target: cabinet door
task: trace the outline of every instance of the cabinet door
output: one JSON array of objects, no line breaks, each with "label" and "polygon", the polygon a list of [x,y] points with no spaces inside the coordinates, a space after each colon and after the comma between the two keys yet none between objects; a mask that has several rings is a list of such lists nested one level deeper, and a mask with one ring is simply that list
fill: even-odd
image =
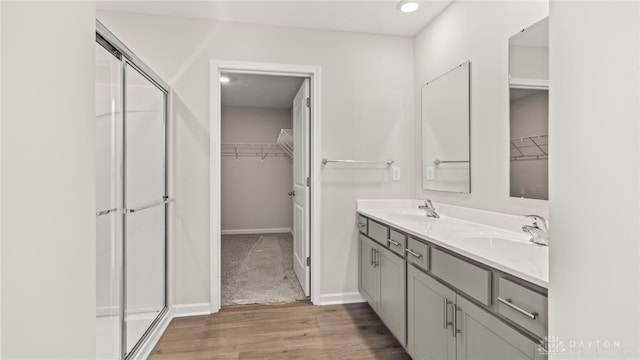
[{"label": "cabinet door", "polygon": [[376,252],[379,247],[371,240],[360,234],[359,239],[359,285],[360,291],[363,296],[368,302],[373,309],[377,311],[379,295],[379,271],[377,263],[378,262]]},{"label": "cabinet door", "polygon": [[458,307],[457,326],[461,331],[457,336],[457,356],[459,360],[473,359],[514,360],[537,359],[546,358],[538,352],[539,345],[518,332],[484,310],[458,295],[457,302]]},{"label": "cabinet door", "polygon": [[380,247],[379,250],[380,288],[380,296],[378,306],[378,313],[380,317],[397,339],[404,345],[406,344],[405,327],[406,314],[405,309],[405,260],[387,249]]},{"label": "cabinet door", "polygon": [[413,265],[408,265],[407,270],[407,298],[408,347],[409,353],[414,360],[423,360],[430,359],[437,360],[456,359],[456,345],[452,330],[453,304],[455,300],[455,293],[421,271],[416,269]]}]

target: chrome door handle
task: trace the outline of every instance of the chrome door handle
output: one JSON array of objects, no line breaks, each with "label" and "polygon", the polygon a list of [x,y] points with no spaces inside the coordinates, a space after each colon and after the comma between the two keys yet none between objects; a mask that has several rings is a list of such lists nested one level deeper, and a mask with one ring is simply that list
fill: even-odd
[{"label": "chrome door handle", "polygon": [[447,329],[448,327],[448,326],[452,325],[452,322],[449,322],[448,319],[448,308],[450,304],[454,304],[451,302],[446,298],[444,298],[444,329]]},{"label": "chrome door handle", "polygon": [[450,304],[453,306],[453,326],[452,331],[453,337],[457,337],[457,335],[463,333],[461,332],[463,331],[458,329],[458,319],[457,312],[463,310],[459,307],[457,307],[457,305],[453,303]]},{"label": "chrome door handle", "polygon": [[444,329],[447,329],[448,325],[448,305],[449,303],[447,299],[445,297],[444,300]]},{"label": "chrome door handle", "polygon": [[422,258],[422,255],[415,252],[408,248],[405,251],[410,254],[419,259]]},{"label": "chrome door handle", "polygon": [[109,209],[96,212],[96,215],[97,217],[109,214],[118,210],[117,208],[113,208]]},{"label": "chrome door handle", "polygon": [[374,258],[375,262],[374,267],[378,267],[379,265],[379,254],[380,254],[378,250],[374,250]]},{"label": "chrome door handle", "polygon": [[370,265],[373,266],[374,264],[374,250],[375,249],[371,248],[370,257]]},{"label": "chrome door handle", "polygon": [[397,242],[391,239],[388,239],[389,243],[390,243],[395,246],[400,246],[400,243]]},{"label": "chrome door handle", "polygon": [[174,200],[167,198],[169,197],[163,197],[165,198],[161,201],[145,205],[137,208],[125,209],[124,210],[125,213],[132,213],[137,212],[148,209],[158,206],[162,205],[166,205]]},{"label": "chrome door handle", "polygon": [[292,191],[287,194],[290,196],[291,196],[295,197],[296,193],[295,195],[295,191]]},{"label": "chrome door handle", "polygon": [[512,299],[504,299],[500,297],[497,297],[497,300],[501,303],[507,306],[532,320],[534,320],[538,317],[538,313],[536,312],[529,312],[512,303]]}]

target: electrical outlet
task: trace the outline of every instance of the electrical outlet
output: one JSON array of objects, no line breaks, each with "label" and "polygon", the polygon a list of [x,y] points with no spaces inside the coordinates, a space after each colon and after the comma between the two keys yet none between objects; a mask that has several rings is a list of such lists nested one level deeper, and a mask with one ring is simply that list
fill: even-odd
[{"label": "electrical outlet", "polygon": [[400,167],[393,167],[392,170],[392,180],[395,181],[400,181],[401,177],[401,174]]},{"label": "electrical outlet", "polygon": [[429,180],[434,180],[434,167],[427,167],[426,170],[426,179]]}]

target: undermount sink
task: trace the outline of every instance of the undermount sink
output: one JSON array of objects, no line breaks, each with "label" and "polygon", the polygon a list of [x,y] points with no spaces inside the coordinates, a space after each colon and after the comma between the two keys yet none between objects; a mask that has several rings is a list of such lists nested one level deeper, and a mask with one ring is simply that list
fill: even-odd
[{"label": "undermount sink", "polygon": [[425,211],[420,209],[414,209],[410,208],[408,209],[396,209],[392,210],[393,213],[399,215],[404,215],[417,216],[426,217]]}]

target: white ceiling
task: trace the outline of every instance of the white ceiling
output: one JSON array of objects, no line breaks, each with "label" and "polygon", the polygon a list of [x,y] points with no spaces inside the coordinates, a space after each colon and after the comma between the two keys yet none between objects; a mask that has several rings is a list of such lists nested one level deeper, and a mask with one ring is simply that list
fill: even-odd
[{"label": "white ceiling", "polygon": [[399,0],[289,0],[281,1],[261,0],[257,1],[225,0],[180,1],[172,0],[139,0],[135,1],[119,0],[97,0],[97,9],[160,15],[165,15],[273,25],[319,29],[408,36],[414,36],[450,4],[454,0],[417,0],[422,5],[416,12],[407,14],[400,12],[397,7]]},{"label": "white ceiling", "polygon": [[222,74],[230,78],[230,82],[226,84],[222,84],[221,101],[222,106],[255,107],[278,108],[288,109],[292,107],[293,100],[304,78],[296,77],[275,76],[261,75],[237,74]]}]

